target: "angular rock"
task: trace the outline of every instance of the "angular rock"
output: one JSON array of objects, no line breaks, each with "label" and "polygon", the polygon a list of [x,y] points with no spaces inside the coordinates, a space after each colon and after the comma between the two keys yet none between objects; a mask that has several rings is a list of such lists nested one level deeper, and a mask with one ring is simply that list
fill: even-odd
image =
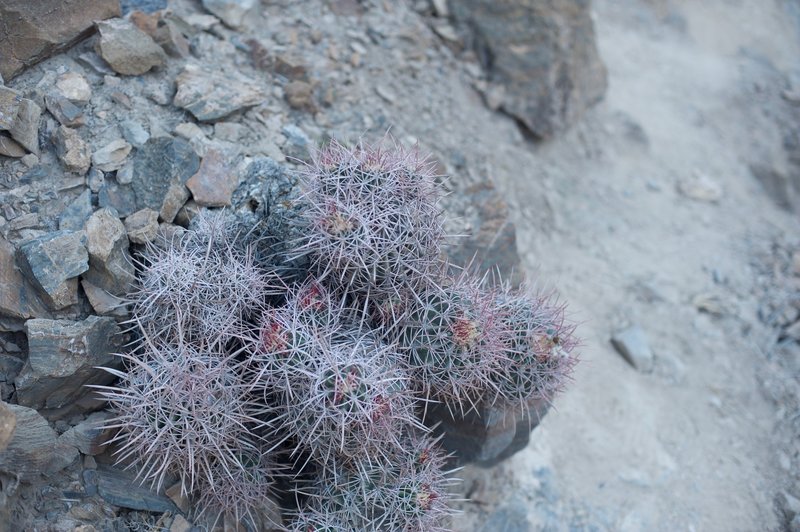
[{"label": "angular rock", "polygon": [[202,0],[203,7],[213,14],[218,17],[227,25],[234,28],[240,27],[244,19],[248,14],[257,4],[257,0]]},{"label": "angular rock", "polygon": [[65,230],[78,231],[82,230],[87,219],[91,216],[93,209],[91,202],[91,191],[86,189],[69,205],[65,208],[59,218],[59,230]]},{"label": "angular rock", "polygon": [[80,74],[76,72],[65,72],[56,78],[56,87],[63,97],[74,103],[83,105],[91,99],[92,91],[88,81]]},{"label": "angular rock", "polygon": [[133,178],[133,161],[127,161],[116,173],[115,178],[118,184],[123,185],[128,185],[132,182]]},{"label": "angular rock", "polygon": [[284,89],[284,97],[292,108],[312,112],[317,108],[313,98],[313,88],[309,83],[302,81],[291,81]]},{"label": "angular rock", "polygon": [[612,337],[611,341],[616,350],[636,369],[643,372],[650,372],[653,368],[654,358],[644,331],[639,325],[634,325],[616,334]]},{"label": "angular rock", "polygon": [[190,111],[199,121],[214,121],[225,117],[239,110],[254,106],[264,101],[265,95],[261,86],[252,80],[241,76],[233,76],[202,69],[193,65],[187,65],[181,73],[176,78],[177,91],[172,104]]},{"label": "angular rock", "polygon": [[175,217],[174,223],[183,227],[188,228],[192,219],[205,209],[199,205],[193,200],[188,200]]},{"label": "angular rock", "polygon": [[166,62],[166,55],[162,48],[155,43],[150,36],[125,19],[112,19],[97,24],[100,37],[97,46],[98,53],[111,67],[115,72],[125,75],[141,75],[156,67],[163,67]]},{"label": "angular rock", "polygon": [[449,3],[453,16],[472,36],[472,43],[487,72],[490,83],[505,87],[501,108],[519,120],[537,137],[547,138],[575,123],[587,108],[602,98],[607,86],[607,74],[598,54],[589,0],[461,0]]},{"label": "angular rock", "polygon": [[38,155],[39,153],[39,141],[38,137],[39,125],[39,120],[41,116],[42,110],[36,103],[31,100],[23,98],[20,103],[19,111],[16,118],[9,131],[12,138],[29,151]]},{"label": "angular rock", "polygon": [[17,476],[24,482],[32,482],[40,479],[41,475],[49,476],[54,474],[73,463],[79,456],[78,450],[74,447],[60,442],[57,434],[48,423],[36,410],[19,405],[7,404],[6,408],[10,409],[16,419],[16,427],[7,448],[0,455],[0,471]]},{"label": "angular rock", "polygon": [[119,0],[83,0],[79,2],[59,2],[20,0],[4,0],[0,5],[0,19],[5,23],[0,25],[0,66],[0,75],[8,81],[25,68],[38,62],[63,49],[67,48],[93,31],[94,21],[105,19],[120,15]]},{"label": "angular rock", "polygon": [[68,171],[83,175],[87,173],[91,165],[92,157],[89,147],[77,131],[62,125],[56,131],[52,138],[58,156],[65,166]]},{"label": "angular rock", "polygon": [[130,241],[137,244],[146,244],[150,242],[155,238],[158,228],[158,213],[151,209],[142,209],[125,218],[124,225]]},{"label": "angular rock", "polygon": [[81,286],[93,309],[101,316],[111,316],[119,318],[123,318],[128,316],[128,312],[125,300],[109,293],[105,290],[95,285],[86,279],[81,279]]},{"label": "angular rock", "polygon": [[25,328],[29,344],[29,357],[22,371],[15,381],[19,404],[39,409],[54,409],[69,405],[94,393],[86,385],[107,384],[115,380],[112,375],[96,366],[119,367],[119,362],[113,354],[121,345],[121,334],[115,320],[109,317],[90,316],[84,320],[77,322],[65,320],[31,319],[26,322]]},{"label": "angular rock", "polygon": [[49,94],[45,96],[45,104],[47,109],[56,119],[61,125],[72,127],[78,127],[85,124],[85,118],[81,109],[66,98],[58,94]]},{"label": "angular rock", "polygon": [[150,138],[134,157],[134,174],[131,186],[135,196],[136,210],[147,208],[161,212],[165,197],[171,186],[176,185],[185,186],[186,181],[199,170],[200,158],[185,140],[166,137]]},{"label": "angular rock", "polygon": [[104,427],[104,425],[113,415],[106,412],[93,412],[86,419],[70,429],[61,436],[60,442],[66,444],[76,447],[82,454],[90,456],[95,456],[102,453],[107,448],[109,439],[113,436],[114,430]]},{"label": "angular rock", "polygon": [[[199,205],[210,207],[222,207],[231,205],[231,197],[239,183],[239,177],[235,170],[227,162],[221,152],[214,149],[208,149],[201,162],[198,172],[187,181],[186,185],[191,192],[195,202]],[[172,221],[166,219],[162,216],[165,221]]]},{"label": "angular rock", "polygon": [[24,243],[20,247],[20,265],[23,272],[37,288],[43,298],[51,308],[58,310],[77,303],[77,276],[88,270],[88,254],[84,244],[85,236],[84,232],[59,231],[47,234]]},{"label": "angular rock", "polygon": [[25,150],[19,143],[4,134],[0,133],[0,155],[15,158],[21,158],[25,156],[27,152]]},{"label": "angular rock", "polygon": [[112,294],[122,296],[126,295],[135,280],[134,267],[129,252],[129,243],[126,230],[123,224],[112,211],[107,208],[101,208],[92,214],[85,225],[86,237],[86,248],[88,252],[90,269],[84,276],[88,281]]},{"label": "angular rock", "polygon": [[100,187],[98,194],[98,203],[100,207],[114,208],[121,218],[133,213],[136,209],[136,197],[134,191],[131,186],[120,185],[113,181],[105,181]]},{"label": "angular rock", "polygon": [[48,317],[49,313],[37,294],[35,289],[22,274],[16,263],[14,246],[0,235],[0,315],[13,318],[24,319],[36,317]]},{"label": "angular rock", "polygon": [[124,164],[125,159],[133,147],[122,139],[117,139],[109,143],[102,148],[96,151],[92,155],[92,163],[99,169],[105,172],[117,170]]},{"label": "angular rock", "polygon": [[6,87],[0,86],[0,130],[9,130],[14,123],[19,112],[22,100],[22,95],[16,91]]},{"label": "angular rock", "polygon": [[162,206],[158,216],[163,222],[172,223],[177,214],[191,196],[191,192],[186,185],[179,182],[172,182],[165,194]]},{"label": "angular rock", "polygon": [[0,454],[2,454],[8,446],[14,434],[16,426],[16,416],[6,403],[0,402]]},{"label": "angular rock", "polygon": [[166,512],[177,513],[177,509],[170,499],[161,493],[149,489],[136,479],[134,473],[99,465],[97,469],[84,471],[84,482],[87,493],[94,491],[110,504],[124,508],[161,513]]},{"label": "angular rock", "polygon": [[120,126],[122,130],[123,137],[132,145],[137,148],[138,148],[145,144],[150,137],[149,133],[144,128],[141,123],[133,120],[126,120],[120,123]]},{"label": "angular rock", "polygon": [[300,56],[292,54],[279,54],[275,59],[274,69],[276,73],[280,74],[291,80],[305,80],[307,76],[307,69],[305,64]]}]

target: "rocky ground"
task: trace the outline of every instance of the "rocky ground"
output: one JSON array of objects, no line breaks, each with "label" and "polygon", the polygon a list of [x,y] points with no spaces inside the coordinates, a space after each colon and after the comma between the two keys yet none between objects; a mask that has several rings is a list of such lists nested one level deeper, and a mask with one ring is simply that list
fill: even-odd
[{"label": "rocky ground", "polygon": [[[443,2],[271,1],[248,13],[203,8],[199,1],[175,0],[161,16],[140,14],[99,23],[97,34],[8,80],[0,100],[0,174],[0,393],[29,439],[12,443],[14,453],[0,454],[2,481],[0,523],[14,523],[9,530],[189,529],[177,512],[183,501],[151,493],[113,469],[92,423],[82,385],[103,378],[92,369],[124,339],[117,333],[115,295],[132,280],[128,248],[180,231],[199,208],[230,205],[254,209],[252,183],[251,165],[271,159],[290,168],[325,139],[381,138],[388,129],[396,141],[432,152],[451,192],[447,203],[454,233],[474,235],[454,242],[450,255],[526,275],[558,290],[581,325],[582,361],[566,394],[558,398],[524,450],[491,470],[470,466],[460,472],[466,501],[453,530],[800,530],[800,258],[797,215],[800,167],[800,6],[791,0],[743,1],[594,0],[592,12],[599,56],[592,55],[590,18],[569,18],[569,50],[589,50],[560,68],[525,77],[508,53],[518,44]],[[567,94],[529,106],[518,94],[544,79],[543,94]]]}]

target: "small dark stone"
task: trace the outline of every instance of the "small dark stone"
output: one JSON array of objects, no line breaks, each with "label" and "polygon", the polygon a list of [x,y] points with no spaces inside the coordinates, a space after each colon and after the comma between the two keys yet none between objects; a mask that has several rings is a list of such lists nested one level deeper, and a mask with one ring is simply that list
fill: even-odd
[{"label": "small dark stone", "polygon": [[91,216],[93,208],[91,202],[91,191],[86,189],[71,203],[66,207],[59,218],[59,230],[67,230],[78,231],[82,229],[87,219]]},{"label": "small dark stone", "polygon": [[58,94],[48,94],[45,98],[46,108],[63,126],[76,127],[84,125],[85,121],[82,110],[68,99]]},{"label": "small dark stone", "polygon": [[105,181],[100,187],[98,194],[98,203],[101,208],[114,208],[121,218],[129,215],[136,211],[136,196],[132,186],[126,185],[120,185],[112,181]]},{"label": "small dark stone", "polygon": [[127,471],[106,467],[99,465],[94,475],[90,475],[89,481],[96,484],[98,494],[109,503],[123,508],[160,513],[167,512],[177,513],[178,509],[172,501],[164,495],[153,491],[142,485],[140,481],[136,479],[134,474]]},{"label": "small dark stone", "polygon": [[58,310],[77,303],[77,276],[88,270],[88,254],[84,245],[85,235],[81,232],[57,231],[24,243],[20,246],[22,271],[40,289],[41,294],[52,308]]},{"label": "small dark stone", "polygon": [[135,194],[135,208],[123,214],[120,210],[120,216],[124,217],[138,210],[148,208],[160,212],[167,192],[171,184],[175,183],[185,185],[186,181],[199,170],[200,159],[191,146],[185,140],[167,137],[150,138],[136,153],[133,160],[134,164],[134,173],[131,185],[132,189]]}]

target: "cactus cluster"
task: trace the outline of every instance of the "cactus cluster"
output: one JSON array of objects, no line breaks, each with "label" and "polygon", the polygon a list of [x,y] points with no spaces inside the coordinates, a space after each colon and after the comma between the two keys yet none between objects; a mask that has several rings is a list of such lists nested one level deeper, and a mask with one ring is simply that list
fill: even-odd
[{"label": "cactus cluster", "polygon": [[501,283],[491,287],[486,278],[450,266],[441,256],[445,238],[440,186],[429,162],[416,151],[362,144],[349,148],[335,142],[316,152],[300,176],[303,206],[290,247],[292,259],[303,258],[311,266],[305,279],[284,279],[254,252],[257,238],[243,238],[236,217],[223,211],[200,213],[182,238],[145,247],[139,254],[139,287],[131,294],[133,345],[123,357],[126,370],[109,369],[119,382],[99,390],[118,415],[108,425],[120,430],[115,439],[120,460],[137,468],[141,479],[161,488],[167,476],[178,475],[185,494],[194,497],[197,513],[217,521],[226,515],[256,529],[264,499],[287,489],[294,492],[295,505],[284,510],[293,531],[364,530],[431,531],[446,529],[453,497],[447,455],[424,421],[427,404],[444,403],[455,417],[484,402],[526,405],[530,399],[550,399],[565,383],[575,362],[573,326],[564,320],[564,307],[548,297]]}]

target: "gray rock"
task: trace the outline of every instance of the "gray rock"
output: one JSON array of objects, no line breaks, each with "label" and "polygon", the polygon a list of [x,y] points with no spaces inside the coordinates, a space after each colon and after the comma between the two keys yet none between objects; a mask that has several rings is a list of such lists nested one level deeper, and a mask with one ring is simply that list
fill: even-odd
[{"label": "gray rock", "polygon": [[6,87],[0,86],[0,130],[9,130],[14,123],[19,112],[22,100],[22,95],[18,92],[12,89]]},{"label": "gray rock", "polygon": [[293,124],[289,124],[283,127],[281,131],[287,140],[282,149],[287,156],[302,160],[309,158],[309,149],[312,144],[311,140],[302,129]]},{"label": "gray rock", "polygon": [[133,178],[133,173],[134,169],[132,161],[127,161],[116,173],[115,178],[118,184],[123,185],[128,185],[132,182]]},{"label": "gray rock", "polygon": [[789,532],[800,532],[800,515],[796,515],[789,523],[789,527],[788,528]]},{"label": "gray rock", "polygon": [[93,209],[91,202],[91,191],[86,189],[69,205],[63,211],[59,218],[59,230],[65,230],[78,231],[82,230],[87,219],[91,216]]},{"label": "gray rock", "polygon": [[283,53],[276,56],[274,64],[274,68],[275,72],[291,80],[307,80],[307,68],[305,63],[300,55],[291,53]]},{"label": "gray rock", "polygon": [[124,221],[124,225],[130,241],[137,244],[146,244],[152,241],[156,236],[158,229],[158,213],[151,209],[143,209],[128,216]]},{"label": "gray rock", "polygon": [[639,325],[634,325],[614,335],[611,339],[612,344],[621,355],[636,369],[643,372],[650,372],[653,368],[654,362],[654,358],[644,331]]},{"label": "gray rock", "polygon": [[105,290],[95,285],[86,279],[81,279],[81,285],[85,294],[89,300],[90,304],[97,314],[104,316],[106,315],[118,318],[124,318],[128,316],[128,312],[125,300],[109,293]]},{"label": "gray rock", "polygon": [[137,148],[139,148],[145,144],[150,137],[150,135],[144,128],[141,123],[134,120],[125,120],[120,123],[123,136],[130,144]]},{"label": "gray rock", "polygon": [[308,82],[296,80],[289,83],[284,89],[284,96],[288,104],[294,109],[302,110],[312,112],[316,111],[316,106],[313,95],[313,87]]},{"label": "gray rock", "polygon": [[[239,183],[239,176],[235,169],[228,162],[222,153],[210,147],[202,159],[199,171],[186,182],[186,186],[190,190],[195,202],[199,205],[210,207],[223,207],[231,205],[231,197]],[[165,218],[162,211],[162,220],[172,222],[175,216],[170,219]]]},{"label": "gray rock", "polygon": [[163,494],[149,489],[141,484],[140,480],[136,479],[133,473],[104,466],[98,464],[97,470],[92,470],[91,474],[87,475],[88,471],[84,471],[84,482],[86,486],[87,493],[93,490],[105,500],[111,504],[124,508],[161,513],[166,512],[177,513],[177,508],[171,500]]},{"label": "gray rock", "polygon": [[166,63],[166,55],[163,49],[154,42],[152,38],[129,21],[121,19],[112,19],[96,24],[101,37],[97,44],[97,52],[111,67],[115,72],[125,75],[141,75],[156,67],[163,67]]},{"label": "gray rock", "polygon": [[84,274],[84,278],[93,284],[115,295],[122,296],[126,295],[135,280],[134,267],[129,254],[129,242],[124,225],[109,208],[101,208],[92,214],[85,225],[86,239],[86,247],[89,257],[89,271]]},{"label": "gray rock", "polygon": [[527,516],[528,508],[524,502],[518,499],[515,499],[510,502],[502,506],[490,515],[479,530],[481,532],[531,532],[533,528]]},{"label": "gray rock", "polygon": [[222,73],[205,70],[193,65],[187,65],[181,73],[176,78],[177,91],[172,104],[190,111],[199,121],[214,121],[225,117],[239,110],[258,105],[266,98],[261,85],[250,79],[239,75],[226,75]]},{"label": "gray rock", "polygon": [[450,2],[451,13],[472,36],[472,43],[487,72],[491,84],[503,87],[500,108],[518,119],[537,137],[547,138],[576,122],[587,108],[602,98],[607,86],[607,72],[598,55],[589,0],[462,0]]},{"label": "gray rock", "polygon": [[185,140],[166,137],[150,138],[134,157],[134,174],[131,186],[135,194],[136,210],[147,208],[161,212],[165,197],[171,186],[176,185],[185,186],[186,181],[199,170],[200,160],[198,156],[189,144]]},{"label": "gray rock", "polygon": [[105,176],[103,172],[96,168],[90,168],[87,177],[87,184],[92,192],[98,193],[105,182]]},{"label": "gray rock", "polygon": [[196,216],[205,209],[193,200],[188,200],[175,217],[174,223],[183,227],[188,228],[192,220]]},{"label": "gray rock", "polygon": [[122,139],[118,139],[112,141],[92,154],[92,164],[104,172],[115,171],[122,167],[126,158],[132,149],[131,145]]},{"label": "gray rock", "polygon": [[23,158],[27,152],[25,150],[20,144],[7,135],[0,133],[0,155],[16,158]]},{"label": "gray rock", "polygon": [[76,72],[68,71],[58,76],[56,80],[56,87],[62,96],[74,103],[82,105],[88,103],[91,98],[92,92],[90,85],[84,76]]},{"label": "gray rock", "polygon": [[102,453],[108,447],[108,442],[115,431],[104,426],[112,416],[109,412],[96,412],[91,414],[83,421],[71,428],[61,436],[60,442],[66,444],[76,447],[82,454],[90,456],[95,456]]},{"label": "gray rock", "polygon": [[56,131],[52,138],[58,156],[68,171],[83,175],[87,173],[91,165],[92,158],[89,147],[77,131],[62,125]]},{"label": "gray rock", "polygon": [[213,14],[218,17],[227,25],[234,28],[240,27],[243,20],[254,7],[257,3],[257,0],[202,0],[203,7]]},{"label": "gray rock", "polygon": [[16,415],[7,404],[0,402],[0,453],[3,453],[8,446],[14,434],[16,426]]},{"label": "gray rock", "polygon": [[82,109],[61,95],[55,94],[49,94],[45,96],[45,104],[46,108],[56,119],[61,125],[72,127],[78,127],[85,124],[85,120]]},{"label": "gray rock", "polygon": [[17,116],[9,130],[11,137],[27,150],[38,155],[39,153],[39,141],[38,137],[39,127],[39,122],[42,111],[41,107],[31,100],[23,98],[20,103],[19,110]]},{"label": "gray rock", "polygon": [[19,248],[21,255],[20,267],[27,277],[40,291],[41,295],[51,308],[58,310],[77,303],[77,276],[88,270],[88,254],[84,244],[85,236],[84,232],[58,231],[47,234],[24,243]]},{"label": "gray rock", "polygon": [[91,394],[91,389],[87,385],[103,385],[114,381],[114,376],[96,366],[119,367],[119,362],[113,354],[122,344],[120,330],[113,318],[107,317],[90,316],[84,320],[77,322],[65,320],[31,319],[25,325],[29,346],[29,357],[22,371],[15,381],[19,404],[39,409],[57,409],[71,404]]},{"label": "gray rock", "polygon": [[178,212],[191,196],[191,193],[185,184],[178,182],[172,182],[165,194],[159,216],[161,220],[168,223],[172,223]]},{"label": "gray rock", "polygon": [[20,319],[26,319],[36,317],[49,317],[49,313],[44,304],[40,299],[34,287],[22,274],[16,263],[14,246],[0,235],[0,315]]},{"label": "gray rock", "polygon": [[136,196],[132,187],[128,185],[120,185],[113,181],[105,181],[100,187],[98,194],[98,203],[101,208],[113,208],[118,213],[120,217],[125,217],[136,211]]},{"label": "gray rock", "polygon": [[162,10],[167,8],[167,0],[120,0],[120,4],[122,9],[122,14],[125,15],[133,11],[139,11],[147,13],[152,13],[156,11]]},{"label": "gray rock", "polygon": [[51,476],[76,461],[79,455],[78,450],[73,446],[60,442],[57,434],[48,423],[36,410],[19,405],[9,404],[4,406],[12,411],[16,419],[16,427],[7,448],[0,455],[0,471],[16,476],[24,482],[31,482],[41,480],[41,475]]},{"label": "gray rock", "polygon": [[800,514],[800,499],[799,499],[784,491],[778,494],[778,502],[780,507],[786,515],[789,520],[793,519],[796,515]]}]

